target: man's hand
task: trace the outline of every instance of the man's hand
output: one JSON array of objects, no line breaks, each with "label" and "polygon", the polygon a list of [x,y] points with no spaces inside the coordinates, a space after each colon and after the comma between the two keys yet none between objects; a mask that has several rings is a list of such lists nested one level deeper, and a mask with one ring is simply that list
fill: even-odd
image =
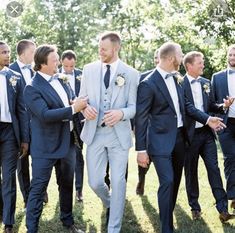
[{"label": "man's hand", "polygon": [[103,122],[104,122],[106,126],[110,126],[111,127],[120,121],[123,117],[123,112],[120,110],[109,110],[105,112],[104,115]]},{"label": "man's hand", "polygon": [[74,111],[77,112],[79,112],[85,108],[86,108],[87,104],[87,102],[88,98],[86,97],[78,97],[80,98],[76,98],[73,102]]},{"label": "man's hand", "polygon": [[230,105],[232,105],[234,101],[235,98],[233,97],[226,96],[226,99],[223,99],[224,104],[223,102],[223,108],[225,109],[230,107]]},{"label": "man's hand", "polygon": [[88,104],[86,108],[84,109],[83,113],[84,117],[88,120],[93,120],[97,117],[98,113],[96,109]]},{"label": "man's hand", "polygon": [[214,117],[210,117],[208,123],[208,124],[213,130],[218,131],[223,129],[227,127],[226,126],[222,121],[224,120],[222,118]]},{"label": "man's hand", "polygon": [[28,155],[28,151],[29,147],[28,143],[21,143],[20,152],[19,160],[20,159],[21,159]]},{"label": "man's hand", "polygon": [[139,166],[146,168],[148,167],[150,160],[149,161],[149,157],[147,153],[148,152],[138,152],[137,155],[137,162]]}]

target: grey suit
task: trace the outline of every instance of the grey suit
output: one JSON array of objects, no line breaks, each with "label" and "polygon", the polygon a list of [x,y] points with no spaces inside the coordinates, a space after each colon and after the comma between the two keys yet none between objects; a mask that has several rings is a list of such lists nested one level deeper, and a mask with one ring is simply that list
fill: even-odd
[{"label": "grey suit", "polygon": [[[83,72],[83,77],[81,83],[80,96],[88,96],[88,100],[90,105],[96,108],[99,116],[94,120],[86,120],[81,134],[81,138],[87,145],[87,157],[88,180],[91,187],[100,198],[106,207],[110,209],[110,214],[108,226],[108,233],[120,232],[123,213],[124,209],[126,188],[125,173],[128,160],[128,153],[129,149],[132,145],[131,128],[130,119],[134,117],[136,109],[136,100],[137,88],[139,80],[139,75],[137,71],[121,61],[118,64],[116,73],[113,78],[107,91],[104,91],[104,86],[101,61],[96,61],[85,66]],[[101,102],[104,98],[104,92],[106,95],[108,91],[109,99],[109,109],[121,109],[124,115],[123,119],[112,127],[100,127],[100,114],[106,102]],[[111,170],[111,182],[112,194],[110,195],[107,185],[104,183],[104,179],[107,163],[109,162]],[[116,85],[115,82],[120,73],[125,79],[125,84],[121,86]]]}]

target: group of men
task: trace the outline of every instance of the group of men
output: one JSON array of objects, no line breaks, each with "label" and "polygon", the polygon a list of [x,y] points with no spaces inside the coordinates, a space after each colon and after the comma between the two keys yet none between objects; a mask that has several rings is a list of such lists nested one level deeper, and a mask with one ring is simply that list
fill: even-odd
[{"label": "group of men", "polygon": [[[131,119],[134,119],[134,128],[136,140],[137,160],[139,167],[139,182],[137,186],[137,194],[143,195],[145,174],[150,162],[154,164],[159,180],[158,200],[162,233],[173,233],[173,212],[181,179],[183,167],[185,168],[186,188],[193,219],[201,218],[201,208],[198,201],[199,194],[198,181],[198,159],[201,154],[207,169],[209,182],[215,199],[220,220],[224,222],[234,217],[228,211],[228,200],[232,200],[231,207],[235,209],[235,145],[234,141],[235,119],[235,107],[233,103],[235,95],[235,45],[228,48],[228,69],[213,75],[212,83],[207,79],[203,78],[204,58],[202,53],[195,51],[187,53],[184,57],[180,45],[172,42],[164,43],[155,54],[157,67],[140,78],[139,72],[122,61],[119,57],[121,39],[117,32],[106,32],[100,36],[98,52],[100,59],[84,66],[81,79],[81,71],[75,69],[76,55],[70,50],[63,52],[61,59],[62,67],[58,69],[60,62],[56,47],[48,44],[37,46],[30,40],[21,40],[17,46],[18,60],[10,65],[10,48],[5,42],[0,42],[0,104],[1,108],[0,123],[0,152],[2,177],[3,221],[6,233],[13,233],[16,198],[16,169],[18,170],[19,182],[26,206],[26,225],[28,233],[38,233],[38,227],[52,170],[55,166],[57,183],[59,188],[60,216],[63,225],[71,232],[82,232],[74,223],[72,210],[73,202],[73,178],[76,173],[76,199],[82,201],[83,172],[84,164],[82,152],[83,141],[86,145],[86,161],[89,185],[106,207],[106,224],[108,233],[117,233],[121,231],[126,192],[126,175],[129,149],[132,145]],[[215,130],[218,134],[225,160],[226,191],[224,190],[217,159],[217,150],[215,142]],[[178,72],[182,59],[187,74],[183,78]],[[104,183],[108,165],[110,166],[111,184]],[[30,182],[28,154],[32,156],[32,178]],[[30,66],[34,60],[34,69]],[[219,117],[210,115],[219,113]]]}]

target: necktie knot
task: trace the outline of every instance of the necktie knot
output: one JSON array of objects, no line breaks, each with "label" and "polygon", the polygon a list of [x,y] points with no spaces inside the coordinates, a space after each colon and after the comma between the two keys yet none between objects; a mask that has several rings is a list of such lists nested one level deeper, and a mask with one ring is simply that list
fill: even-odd
[{"label": "necktie knot", "polygon": [[108,64],[106,65],[107,69],[104,77],[104,82],[106,89],[109,87],[110,77],[110,67],[112,67]]},{"label": "necktie knot", "polygon": [[31,64],[27,64],[21,67],[23,68],[20,69],[31,69],[32,68]]},{"label": "necktie knot", "polygon": [[235,70],[230,69],[229,72],[229,74],[235,74]]},{"label": "necktie knot", "polygon": [[194,78],[191,82],[191,84],[198,83],[196,82],[200,83],[201,81],[201,79],[199,78],[195,79]]}]

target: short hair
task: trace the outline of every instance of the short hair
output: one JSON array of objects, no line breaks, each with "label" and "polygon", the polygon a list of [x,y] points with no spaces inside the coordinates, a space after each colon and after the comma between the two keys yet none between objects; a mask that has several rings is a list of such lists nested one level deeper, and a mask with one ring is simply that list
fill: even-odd
[{"label": "short hair", "polygon": [[112,31],[109,31],[105,32],[101,35],[100,40],[102,40],[102,41],[106,39],[109,39],[112,43],[116,43],[120,45],[121,45],[121,39],[120,35],[116,32]]},{"label": "short hair", "polygon": [[35,45],[35,43],[33,41],[25,39],[21,40],[17,43],[16,49],[17,53],[19,56],[31,45]]},{"label": "short hair", "polygon": [[184,57],[183,60],[183,64],[186,70],[187,70],[187,64],[193,64],[193,61],[194,63],[196,57],[200,57],[204,58],[204,56],[201,52],[195,51],[190,51],[192,52],[188,52]]},{"label": "short hair", "polygon": [[227,50],[227,52],[228,54],[230,50],[235,49],[235,44],[233,44],[229,46]]},{"label": "short hair", "polygon": [[47,64],[48,56],[51,52],[56,52],[57,50],[56,46],[48,44],[43,44],[45,45],[42,45],[36,48],[36,50],[34,56],[34,64],[35,62],[34,70],[37,71],[41,69],[43,67],[40,65],[44,64]]},{"label": "short hair", "polygon": [[176,51],[177,46],[178,47],[182,47],[180,45],[174,42],[167,42],[163,44],[159,49],[159,58],[161,59],[165,59],[169,56],[173,55]]},{"label": "short hair", "polygon": [[72,50],[66,50],[62,53],[61,58],[62,62],[66,57],[68,60],[74,59],[75,61],[77,58],[75,52]]}]

